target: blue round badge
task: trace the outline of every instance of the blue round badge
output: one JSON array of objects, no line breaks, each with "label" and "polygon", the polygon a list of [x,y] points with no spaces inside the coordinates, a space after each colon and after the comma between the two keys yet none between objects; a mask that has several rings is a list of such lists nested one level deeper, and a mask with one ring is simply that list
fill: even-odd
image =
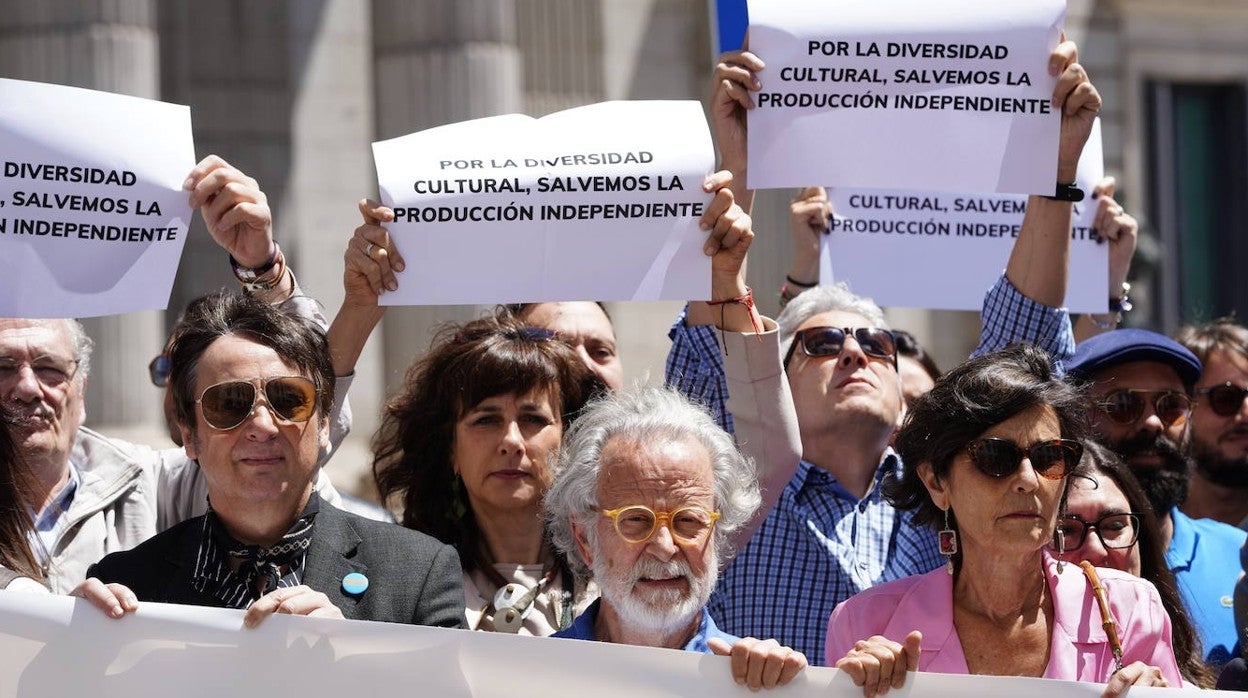
[{"label": "blue round badge", "polygon": [[364,575],[357,572],[346,574],[342,581],[342,589],[348,594],[356,596],[363,594],[369,586],[369,579]]}]

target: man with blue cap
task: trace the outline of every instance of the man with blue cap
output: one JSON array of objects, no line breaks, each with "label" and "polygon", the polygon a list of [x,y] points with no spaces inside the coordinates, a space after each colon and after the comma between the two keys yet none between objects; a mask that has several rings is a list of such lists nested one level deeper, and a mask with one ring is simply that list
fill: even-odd
[{"label": "man with blue cap", "polygon": [[1233,590],[1239,574],[1238,553],[1246,538],[1243,530],[1209,519],[1193,520],[1177,509],[1186,496],[1189,473],[1189,450],[1193,387],[1200,377],[1203,365],[1191,351],[1162,334],[1134,328],[1114,330],[1080,342],[1072,360],[1066,364],[1069,377],[1088,383],[1093,405],[1092,418],[1097,437],[1128,462],[1153,504],[1167,549],[1167,562],[1175,574],[1181,596],[1202,641],[1207,662],[1217,667],[1238,654],[1236,629],[1232,608]]}]

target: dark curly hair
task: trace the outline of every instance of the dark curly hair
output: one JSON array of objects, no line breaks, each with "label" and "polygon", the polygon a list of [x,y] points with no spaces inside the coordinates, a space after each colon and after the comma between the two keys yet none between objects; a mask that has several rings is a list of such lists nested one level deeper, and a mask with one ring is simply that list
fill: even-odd
[{"label": "dark curly hair", "polygon": [[970,359],[944,375],[930,392],[914,401],[894,444],[904,464],[904,474],[885,483],[885,495],[898,509],[914,509],[916,524],[935,525],[943,519],[943,512],[933,502],[916,469],[928,462],[937,476],[942,478],[947,475],[953,460],[969,443],[990,428],[1036,406],[1047,406],[1055,410],[1063,439],[1083,439],[1087,430],[1082,393],[1056,374],[1046,353],[1030,344],[1017,344],[1000,351]]},{"label": "dark curly hair", "polygon": [[378,489],[387,500],[398,500],[402,505],[401,523],[457,547],[466,572],[489,565],[480,538],[481,534],[462,484],[457,483],[450,460],[456,423],[469,410],[489,397],[547,388],[557,395],[564,430],[587,401],[605,387],[568,344],[558,340],[549,330],[527,327],[504,309],[494,315],[464,324],[442,327],[427,354],[408,369],[402,390],[386,403],[381,424],[373,440],[373,467]]}]

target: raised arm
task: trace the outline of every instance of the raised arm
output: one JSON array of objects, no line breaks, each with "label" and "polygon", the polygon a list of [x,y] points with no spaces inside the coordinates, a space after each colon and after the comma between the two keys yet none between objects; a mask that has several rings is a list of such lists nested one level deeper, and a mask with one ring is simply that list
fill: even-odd
[{"label": "raised arm", "polygon": [[[1072,202],[1053,197],[1032,195],[1029,199],[1021,230],[1012,250],[1004,276],[986,296],[983,314],[984,325],[976,355],[996,350],[1016,341],[1029,341],[1045,349],[1058,363],[1073,354],[1074,342],[1068,314],[1063,308],[1067,283],[1070,246]],[[1073,42],[1064,41],[1051,53],[1048,70],[1059,78],[1053,94],[1053,102],[1061,111],[1061,132],[1059,141],[1057,185],[1075,182],[1077,164],[1101,105],[1101,99],[1078,60],[1077,48]]]},{"label": "raised arm", "polygon": [[1075,339],[1080,342],[1101,333],[1114,329],[1121,322],[1121,313],[1130,308],[1124,305],[1129,287],[1126,283],[1131,261],[1137,245],[1139,224],[1114,198],[1116,181],[1113,177],[1105,177],[1094,186],[1093,196],[1097,210],[1093,225],[1101,240],[1109,245],[1108,258],[1109,267],[1107,292],[1111,303],[1117,302],[1119,309],[1111,308],[1108,314],[1082,314],[1075,326]]},{"label": "raised arm", "polygon": [[351,375],[370,334],[383,317],[385,308],[377,304],[382,293],[398,289],[395,271],[402,271],[405,264],[383,224],[393,221],[394,215],[392,210],[373,200],[361,200],[358,205],[364,223],[356,228],[344,253],[344,300],[329,329],[328,338],[335,374],[340,376]]}]

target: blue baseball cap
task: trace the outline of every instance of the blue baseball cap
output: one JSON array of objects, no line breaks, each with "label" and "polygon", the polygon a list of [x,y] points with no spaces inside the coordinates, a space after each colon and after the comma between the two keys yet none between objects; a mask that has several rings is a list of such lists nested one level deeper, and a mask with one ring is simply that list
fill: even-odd
[{"label": "blue baseball cap", "polygon": [[1174,369],[1188,389],[1197,382],[1203,369],[1201,362],[1193,353],[1175,341],[1159,333],[1137,328],[1123,328],[1097,335],[1078,344],[1074,356],[1065,366],[1068,376],[1081,380],[1091,380],[1095,374],[1107,368],[1128,362],[1147,361],[1162,363]]}]

